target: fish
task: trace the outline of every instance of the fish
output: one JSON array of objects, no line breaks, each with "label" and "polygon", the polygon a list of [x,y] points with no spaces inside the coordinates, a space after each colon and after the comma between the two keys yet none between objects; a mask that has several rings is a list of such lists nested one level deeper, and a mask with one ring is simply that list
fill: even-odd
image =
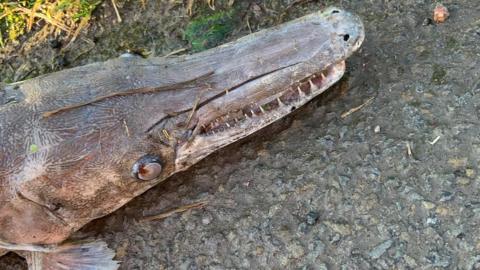
[{"label": "fish", "polygon": [[0,85],[0,255],[11,250],[26,258],[29,269],[97,269],[104,270],[119,269],[120,263],[114,259],[115,254],[106,243],[99,240],[70,241],[68,237],[91,221],[111,213],[142,193],[173,175],[188,168],[212,153],[261,129],[296,110],[340,80],[345,72],[347,58],[360,48],[365,36],[363,24],[359,16],[333,6],[271,28],[259,31],[220,46],[196,54],[175,56],[142,58],[129,55],[56,72],[23,81]]}]

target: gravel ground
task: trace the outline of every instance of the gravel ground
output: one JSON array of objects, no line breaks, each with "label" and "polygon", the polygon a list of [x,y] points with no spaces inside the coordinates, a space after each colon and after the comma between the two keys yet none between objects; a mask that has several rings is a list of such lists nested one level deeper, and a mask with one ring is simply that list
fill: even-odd
[{"label": "gravel ground", "polygon": [[[476,1],[461,0],[444,1],[452,16],[443,24],[435,25],[429,19],[434,6],[432,1],[353,1],[328,1],[360,15],[364,20],[367,35],[362,49],[348,60],[348,72],[342,81],[326,93],[289,117],[244,140],[219,151],[185,172],[177,175],[141,196],[111,215],[91,223],[77,235],[99,237],[115,249],[124,269],[480,269],[480,186],[479,169],[480,139],[478,130],[480,94],[480,7]],[[270,25],[275,10],[286,10],[289,1],[257,1],[260,14],[253,25],[260,28]],[[160,213],[184,205],[207,200],[207,206],[156,221],[141,221],[141,217]],[[318,9],[325,5],[325,1],[301,1],[288,10],[287,20]],[[152,30],[152,36],[159,35],[154,47],[156,52],[182,47],[179,37],[165,39],[165,32]],[[71,65],[107,58],[123,48],[117,47],[109,51],[99,46]],[[0,259],[0,269],[26,269],[18,257],[10,255]],[[166,18],[151,22],[156,11],[151,9],[138,22],[169,24]],[[346,117],[340,117],[344,113],[365,103],[364,107]],[[242,24],[235,35],[246,34]],[[174,14],[184,12],[174,8],[168,11]],[[111,28],[116,31],[123,26],[116,25]],[[13,262],[19,267],[6,267]],[[185,18],[175,22],[182,25]]]}]

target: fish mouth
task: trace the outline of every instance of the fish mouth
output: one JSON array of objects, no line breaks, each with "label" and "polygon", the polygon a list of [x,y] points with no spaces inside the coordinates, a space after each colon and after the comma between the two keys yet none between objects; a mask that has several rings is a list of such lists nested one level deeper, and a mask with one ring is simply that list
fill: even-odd
[{"label": "fish mouth", "polygon": [[[191,140],[180,146],[177,152],[176,168],[179,169],[187,168],[212,152],[222,147],[249,135],[262,128],[291,113],[330,87],[342,77],[345,71],[345,60],[330,65],[320,71],[314,73],[299,80],[280,91],[265,90],[273,93],[239,108],[228,109],[214,118],[206,121],[200,121],[196,127]],[[228,91],[225,95],[229,95]]]},{"label": "fish mouth", "polygon": [[264,99],[260,100],[254,104],[250,104],[240,109],[234,111],[230,111],[212,121],[201,126],[200,136],[214,136],[218,133],[225,132],[236,127],[244,129],[253,123],[257,124],[264,123],[268,124],[295,110],[302,105],[328,88],[343,75],[345,68],[345,61],[332,65],[321,71],[305,78],[297,82],[281,92]]}]

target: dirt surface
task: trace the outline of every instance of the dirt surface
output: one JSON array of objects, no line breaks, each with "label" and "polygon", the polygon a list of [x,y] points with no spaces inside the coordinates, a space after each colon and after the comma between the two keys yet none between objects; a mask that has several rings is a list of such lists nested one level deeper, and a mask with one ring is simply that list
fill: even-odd
[{"label": "dirt surface", "polygon": [[[279,14],[285,13],[286,20],[317,10],[328,4],[334,4],[361,15],[366,27],[366,39],[362,49],[348,60],[348,71],[343,80],[329,91],[289,117],[244,140],[219,151],[185,172],[175,176],[139,197],[112,215],[91,223],[77,235],[103,238],[117,253],[117,258],[123,262],[121,269],[468,269],[480,269],[480,184],[479,169],[480,139],[478,130],[480,101],[480,7],[476,1],[462,0],[443,2],[450,11],[450,18],[441,25],[431,24],[434,1],[278,1],[241,2],[247,14],[229,39],[248,33],[247,20],[254,31],[277,23]],[[181,38],[181,31],[189,20],[182,6],[149,1],[146,11],[130,2],[120,9],[125,19],[122,24],[112,24],[115,16],[108,4],[97,12],[107,16],[96,20],[84,37],[96,40],[88,52],[81,51],[90,43],[79,38],[67,52],[45,47],[29,55],[10,58],[13,72],[23,64],[37,69],[29,75],[61,68],[50,63],[63,57],[67,67],[117,56],[129,47],[148,49],[157,55],[188,46]],[[144,217],[203,200],[209,201],[206,206],[156,221],[140,221]],[[0,259],[0,269],[25,269],[24,263],[17,257],[10,255]],[[340,116],[372,98],[371,102],[347,117]],[[14,74],[2,65],[3,76]],[[300,3],[287,9],[289,2]],[[195,11],[208,12],[205,6]],[[135,25],[143,30],[132,31]]]}]

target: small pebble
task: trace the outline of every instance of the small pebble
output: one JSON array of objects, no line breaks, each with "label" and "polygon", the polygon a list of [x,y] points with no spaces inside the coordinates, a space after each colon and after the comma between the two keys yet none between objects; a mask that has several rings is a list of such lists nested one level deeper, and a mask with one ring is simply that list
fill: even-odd
[{"label": "small pebble", "polygon": [[297,259],[303,256],[305,253],[303,246],[299,243],[297,242],[293,242],[293,244],[291,244],[286,247],[292,258]]},{"label": "small pebble", "polygon": [[430,218],[429,216],[426,221],[427,225],[436,225],[438,223],[438,219],[436,217]]},{"label": "small pebble", "polygon": [[317,212],[311,211],[307,214],[306,219],[306,223],[309,225],[316,225],[314,224],[318,221],[319,217],[319,213]]},{"label": "small pebble", "polygon": [[449,12],[447,8],[443,5],[439,3],[438,3],[434,9],[433,14],[433,19],[435,23],[442,23],[446,21],[446,20],[449,16]]},{"label": "small pebble", "polygon": [[435,204],[431,202],[425,201],[423,201],[422,204],[423,207],[428,210],[433,209],[435,206]]},{"label": "small pebble", "polygon": [[203,217],[202,217],[201,221],[203,225],[207,225],[211,223],[212,219],[211,216],[207,215]]},{"label": "small pebble", "polygon": [[433,24],[433,20],[430,18],[425,18],[422,24],[424,26],[432,25]]},{"label": "small pebble", "polygon": [[375,247],[375,248],[370,251],[368,255],[373,259],[377,259],[381,257],[392,245],[393,244],[393,240],[390,239],[386,241]]},{"label": "small pebble", "polygon": [[461,177],[457,179],[457,184],[465,186],[465,185],[469,185],[470,183],[470,179],[469,179],[465,177]]},{"label": "small pebble", "polygon": [[454,193],[447,191],[443,191],[441,194],[440,202],[444,202],[452,200],[454,196]]}]

